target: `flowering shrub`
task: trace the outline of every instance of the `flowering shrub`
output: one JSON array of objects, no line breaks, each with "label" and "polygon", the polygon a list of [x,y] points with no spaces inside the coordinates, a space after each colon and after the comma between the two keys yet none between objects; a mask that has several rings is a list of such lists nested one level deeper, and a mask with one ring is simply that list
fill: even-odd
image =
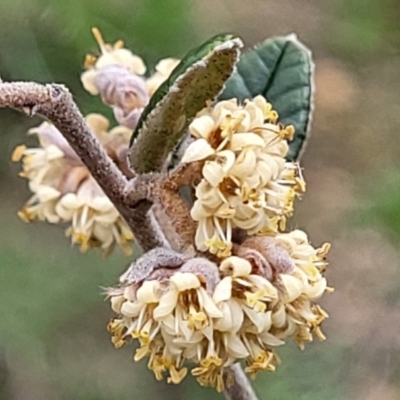
[{"label": "flowering shrub", "polygon": [[[183,60],[165,59],[158,63],[153,74],[146,74],[146,66],[141,58],[123,47],[123,43],[105,44],[99,30],[93,29],[101,51],[99,57],[87,55],[81,80],[86,90],[112,108],[118,125],[111,129],[109,121],[100,114],[89,114],[84,120],[58,86],[43,87],[0,84],[0,104],[19,107],[32,113],[37,111],[51,120],[30,131],[38,137],[40,147],[28,149],[23,145],[16,147],[12,157],[14,161],[22,161],[22,176],[28,179],[33,194],[18,215],[25,221],[42,220],[52,223],[70,223],[66,234],[85,251],[92,247],[100,247],[107,255],[117,243],[129,254],[131,242],[136,239],[145,251],[120,278],[119,285],[106,291],[115,315],[107,327],[117,348],[135,339],[139,345],[134,356],[135,362],[148,357],[148,365],[158,381],[167,376],[168,382],[179,384],[190,371],[202,386],[213,386],[220,392],[235,383],[234,364],[245,361],[245,371],[253,378],[261,371],[274,371],[280,362],[276,349],[291,338],[301,350],[314,337],[325,340],[320,325],[328,315],[317,303],[324,293],[331,292],[324,275],[329,244],[314,248],[303,230],[286,230],[287,220],[293,213],[295,200],[307,187],[297,158],[308,132],[312,95],[312,65],[309,52],[292,36],[268,40],[238,61],[241,40],[230,35],[216,37],[189,53]],[[266,65],[254,64],[254,53]],[[19,97],[22,90],[27,99],[24,104]]]}]

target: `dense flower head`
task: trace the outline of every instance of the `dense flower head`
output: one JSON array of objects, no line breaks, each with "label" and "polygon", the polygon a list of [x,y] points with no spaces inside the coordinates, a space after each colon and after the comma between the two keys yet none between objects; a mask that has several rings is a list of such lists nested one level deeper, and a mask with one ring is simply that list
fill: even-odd
[{"label": "dense flower head", "polygon": [[[274,239],[262,236],[254,237],[258,242],[245,242],[234,247],[234,253],[243,255],[229,256],[217,264],[202,258],[194,258],[183,264],[180,268],[168,269],[168,274],[157,269],[145,279],[134,284],[123,284],[118,288],[109,290],[112,308],[118,315],[108,326],[114,345],[120,347],[130,340],[137,339],[140,343],[134,357],[135,362],[148,356],[148,366],[160,381],[167,373],[169,383],[180,383],[192,365],[191,372],[202,386],[213,386],[220,392],[229,382],[229,366],[243,360],[246,364],[246,370],[253,378],[259,371],[274,371],[279,362],[275,349],[291,337],[302,349],[305,341],[311,341],[314,333],[319,339],[324,340],[319,324],[328,316],[315,302],[329,289],[322,274],[326,267],[325,256],[330,246],[324,244],[319,250],[311,247],[304,232],[296,230],[290,233],[280,234]],[[270,268],[273,275],[265,274],[250,255],[253,248]],[[279,248],[279,252],[274,251],[273,247]]]},{"label": "dense flower head", "polygon": [[203,179],[196,188],[196,200],[191,211],[192,218],[199,223],[195,241],[199,251],[208,251],[224,258],[231,253],[232,239],[232,228],[239,228],[246,231],[249,235],[261,233],[276,233],[279,227],[284,228],[286,217],[292,215],[294,198],[299,192],[304,191],[305,185],[298,164],[285,161],[288,150],[288,140],[293,138],[294,128],[290,126],[285,127],[277,123],[278,115],[262,96],[258,96],[252,101],[245,101],[242,106],[234,99],[218,102],[214,108],[210,106],[201,112],[188,128],[195,139],[188,147],[183,157],[182,162],[205,161],[202,171]]},{"label": "dense flower head", "polygon": [[[231,366],[239,361],[246,364],[245,370],[253,379],[260,371],[274,371],[280,362],[276,349],[290,339],[301,349],[314,338],[326,339],[319,326],[329,316],[317,303],[324,293],[332,291],[324,275],[329,244],[314,249],[304,231],[285,232],[287,218],[292,216],[295,198],[305,191],[305,184],[299,164],[285,160],[295,132],[292,125],[285,126],[278,122],[278,114],[262,95],[241,103],[236,99],[208,103],[190,123],[187,134],[174,151],[182,163],[170,174],[162,173],[150,196],[152,228],[166,238],[174,236],[169,246],[153,248],[133,263],[120,278],[119,286],[106,291],[116,316],[107,325],[116,349],[135,339],[139,344],[133,359],[137,361],[145,358],[156,379],[178,384],[190,372],[202,386],[212,386],[219,392],[232,383]],[[11,159],[22,162],[21,176],[28,179],[32,195],[18,215],[28,223],[37,219],[51,223],[69,223],[66,233],[83,251],[99,246],[107,255],[117,243],[129,254],[133,234],[112,203],[59,131],[51,123],[46,122],[28,132],[37,135],[40,147],[17,146]],[[85,119],[111,159],[128,179],[134,175],[127,163],[130,137],[151,97],[181,62],[172,58],[160,60],[151,76],[141,58],[125,48],[121,40],[112,45],[105,43],[98,29],[94,28],[93,33],[102,53],[97,56],[87,54],[81,79],[84,88],[92,95],[99,95],[104,104],[111,108],[119,125],[110,130],[108,120],[100,114],[89,114]],[[185,189],[193,189],[190,212],[183,201],[174,209],[174,204]],[[180,176],[185,183],[171,182],[176,171],[193,173],[192,179]],[[171,208],[173,212],[163,213],[163,208]],[[188,224],[189,229],[173,229]]]},{"label": "dense flower head", "polygon": [[[71,238],[72,242],[80,245],[82,252],[91,247],[101,247],[106,255],[116,243],[122,246],[126,252],[130,254],[130,243],[133,239],[132,233],[112,203],[104,193],[58,130],[51,123],[45,122],[38,127],[30,130],[29,134],[36,134],[39,140],[40,147],[34,148],[27,148],[23,145],[16,148],[12,157],[14,161],[22,161],[23,170],[20,175],[29,180],[29,187],[33,195],[19,212],[19,216],[28,223],[37,219],[51,223],[72,223],[66,232]],[[98,114],[89,114],[86,118],[87,123],[96,135],[110,156],[123,171],[126,166],[126,155],[128,148],[130,132],[127,128],[121,127],[114,128],[108,132],[109,123],[106,118]]]}]

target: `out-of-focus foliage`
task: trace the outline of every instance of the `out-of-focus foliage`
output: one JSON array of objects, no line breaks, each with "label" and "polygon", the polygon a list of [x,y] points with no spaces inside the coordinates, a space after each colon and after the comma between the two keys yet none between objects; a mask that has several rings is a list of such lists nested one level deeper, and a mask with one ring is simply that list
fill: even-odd
[{"label": "out-of-focus foliage", "polygon": [[383,176],[382,185],[377,187],[366,182],[367,186],[370,190],[369,195],[365,201],[363,209],[358,215],[360,223],[367,225],[379,225],[383,228],[385,228],[393,235],[393,239],[396,241],[400,240],[400,176],[399,171],[394,170],[386,176]]},{"label": "out-of-focus foliage", "polygon": [[[189,49],[216,33],[235,32],[251,45],[269,36],[296,33],[314,52],[318,90],[313,135],[303,161],[309,191],[303,202],[297,204],[297,216],[291,227],[307,228],[315,246],[328,238],[333,245],[327,277],[337,291],[323,304],[331,316],[324,328],[329,340],[324,344],[312,343],[304,353],[291,346],[282,350],[283,363],[274,374],[260,374],[255,383],[260,399],[394,400],[400,398],[399,375],[400,290],[398,241],[400,234],[400,202],[398,170],[400,113],[400,58],[399,3],[394,0],[344,0],[340,2],[312,0],[299,7],[298,1],[178,0],[71,0],[1,0],[0,5],[0,74],[3,80],[28,80],[64,82],[71,88],[84,113],[105,110],[100,101],[84,92],[79,81],[84,55],[97,49],[89,28],[97,25],[109,42],[122,38],[128,47],[141,56],[152,66],[158,59],[168,56],[180,57]],[[0,172],[0,400],[99,400],[143,398],[156,399],[221,399],[213,390],[200,388],[190,379],[178,388],[156,382],[144,363],[134,364],[131,359],[132,346],[115,352],[105,328],[111,314],[108,303],[102,302],[101,286],[112,285],[131,260],[120,253],[105,261],[96,253],[82,255],[69,245],[60,228],[40,224],[26,225],[18,220],[16,212],[28,196],[24,182],[17,178],[18,167],[9,162],[12,147],[25,140],[27,128],[41,123],[38,118],[31,120],[12,111],[0,110],[1,131]],[[367,222],[358,225],[356,216]]]}]

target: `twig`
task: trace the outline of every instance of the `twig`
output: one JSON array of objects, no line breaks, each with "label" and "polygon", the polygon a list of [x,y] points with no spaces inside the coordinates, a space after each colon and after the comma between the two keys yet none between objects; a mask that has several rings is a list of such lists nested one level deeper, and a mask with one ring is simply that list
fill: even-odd
[{"label": "twig", "polygon": [[[125,204],[132,206],[132,211],[136,213],[138,218],[146,218],[150,220],[152,216],[158,221],[152,229],[156,229],[158,225],[162,227],[163,235],[171,248],[177,251],[195,253],[193,244],[196,230],[196,223],[190,218],[190,209],[187,202],[183,199],[179,189],[194,184],[201,179],[201,169],[202,163],[192,163],[190,164],[181,164],[168,174],[155,173],[144,174],[138,176],[145,177],[149,177],[147,188],[149,201],[143,201],[140,205],[141,208],[133,207],[137,200],[137,196],[133,188],[135,181],[129,182],[126,191],[126,197]],[[151,213],[146,213],[153,202],[154,204]]]},{"label": "twig", "polygon": [[167,176],[155,184],[153,190],[156,200],[160,203],[162,210],[164,216],[171,221],[171,225],[174,229],[176,233],[176,239],[173,243],[175,244],[175,250],[195,255],[194,241],[196,230],[196,223],[190,216],[190,208],[188,202],[185,201],[180,190],[181,188],[197,184],[201,178],[201,171],[202,163],[198,162],[189,164],[182,164],[178,166]]},{"label": "twig", "polygon": [[225,398],[228,400],[258,400],[257,396],[251,385],[240,364],[236,363],[230,367],[230,371],[233,375],[233,384],[229,387],[227,387],[224,391]]},{"label": "twig", "polygon": [[[30,116],[38,114],[50,120],[62,134],[123,217],[133,232],[138,243],[145,250],[162,245],[163,241],[149,223],[150,219],[143,210],[147,208],[147,203],[150,176],[145,177],[139,176],[129,182],[130,194],[129,192],[130,204],[126,204],[128,180],[109,157],[103,147],[87,125],[83,116],[74,102],[69,90],[64,85],[50,84],[45,85],[29,82],[4,83],[0,81],[0,108],[9,107],[22,111]],[[149,228],[145,229],[147,223]]]}]

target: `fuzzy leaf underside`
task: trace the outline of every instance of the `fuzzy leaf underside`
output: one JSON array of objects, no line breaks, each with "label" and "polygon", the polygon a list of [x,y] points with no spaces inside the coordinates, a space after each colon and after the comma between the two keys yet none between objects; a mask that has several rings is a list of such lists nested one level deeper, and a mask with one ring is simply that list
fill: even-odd
[{"label": "fuzzy leaf underside", "polygon": [[309,128],[313,106],[313,75],[314,65],[312,61],[311,52],[302,44],[298,41],[295,35],[285,36],[268,39],[242,56],[235,71],[227,82],[224,90],[219,97],[219,101],[237,97],[240,101],[253,98],[261,94],[270,102],[279,115],[279,122],[285,125],[295,125],[295,138],[289,143],[289,151],[286,158],[290,161],[294,161],[298,159],[309,133]]},{"label": "fuzzy leaf underside", "polygon": [[239,50],[242,45],[240,40],[230,35],[220,35],[210,40],[199,47],[191,51],[186,55],[168,78],[153,95],[143,113],[136,129],[131,139],[131,149],[130,153],[131,165],[137,173],[144,173],[161,170],[168,156],[187,130],[188,126],[197,113],[206,106],[206,102],[214,99],[220,93],[231,74],[239,57]]}]

